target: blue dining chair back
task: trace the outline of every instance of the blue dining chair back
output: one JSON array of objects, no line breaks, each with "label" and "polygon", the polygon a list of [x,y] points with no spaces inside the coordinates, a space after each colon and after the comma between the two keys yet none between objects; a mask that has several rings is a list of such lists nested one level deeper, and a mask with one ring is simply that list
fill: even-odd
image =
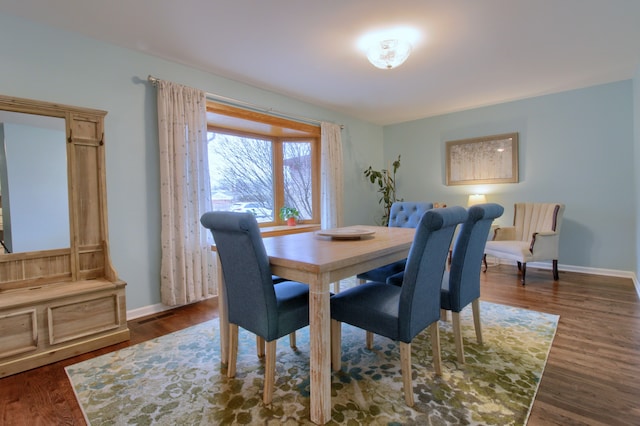
[{"label": "blue dining chair back", "polygon": [[468,218],[461,226],[453,247],[452,259],[450,269],[446,274],[448,285],[443,287],[441,305],[442,309],[459,312],[470,303],[480,297],[480,275],[485,246],[488,239],[491,226],[494,220],[503,214],[504,209],[500,204],[489,203],[470,207],[468,211]]},{"label": "blue dining chair back", "polygon": [[467,218],[467,212],[461,206],[434,210],[432,214],[425,214],[417,231],[407,259],[404,280],[401,290],[399,309],[399,327],[398,334],[396,339],[407,343],[428,326],[439,319],[440,311],[439,297],[440,287],[446,264],[449,249],[456,226]]},{"label": "blue dining chair back", "polygon": [[[427,202],[413,202],[404,201],[393,203],[390,210],[388,227],[416,228],[420,220],[425,212],[433,208],[433,203]],[[406,263],[406,259],[405,259],[356,275],[360,283],[368,281],[385,281],[387,277],[404,270]]]},{"label": "blue dining chair back", "polygon": [[340,368],[340,349],[341,323],[345,322],[368,331],[400,342],[403,383],[406,403],[410,406],[414,404],[411,375],[411,343],[414,337],[426,328],[430,327],[434,368],[437,375],[441,374],[438,323],[440,312],[440,288],[450,245],[456,226],[467,218],[467,211],[461,207],[428,210],[420,219],[407,259],[403,286],[388,285],[384,282],[368,282],[359,286],[353,287],[331,297],[332,339],[332,365],[335,370]]},{"label": "blue dining chair back", "polygon": [[[440,292],[441,319],[446,319],[446,311],[452,311],[452,318],[455,344],[458,361],[463,364],[465,362],[459,313],[468,305],[472,304],[474,323],[478,343],[482,344],[482,338],[479,301],[480,295],[480,275],[485,246],[492,223],[497,218],[503,214],[504,208],[500,205],[492,203],[473,206],[469,208],[467,219],[461,226],[453,246],[452,260],[449,271],[444,271]],[[398,273],[388,278],[387,283],[397,285],[404,285],[404,273]]]},{"label": "blue dining chair back", "polygon": [[441,316],[446,318],[446,312],[451,311],[457,358],[460,364],[465,363],[460,317],[460,311],[471,303],[477,342],[483,344],[480,317],[480,281],[481,267],[486,243],[489,237],[489,231],[494,220],[503,214],[504,208],[500,205],[492,203],[471,206],[468,211],[468,218],[462,225],[460,231],[454,244],[450,268],[443,276],[440,301],[442,312]]},{"label": "blue dining chair back", "polygon": [[393,203],[390,210],[388,227],[393,227],[416,228],[422,216],[429,210],[433,208],[433,203],[427,202],[416,202],[402,201]]},{"label": "blue dining chair back", "polygon": [[274,285],[274,278],[271,273],[269,261],[255,216],[251,213],[227,212],[217,211],[203,214],[201,218],[202,225],[211,231],[221,263],[227,299],[227,307],[229,326],[229,363],[227,376],[235,377],[237,350],[238,326],[258,335],[266,341],[266,359],[263,401],[267,404],[271,402],[274,382],[276,340],[309,324],[308,285],[287,280]]}]

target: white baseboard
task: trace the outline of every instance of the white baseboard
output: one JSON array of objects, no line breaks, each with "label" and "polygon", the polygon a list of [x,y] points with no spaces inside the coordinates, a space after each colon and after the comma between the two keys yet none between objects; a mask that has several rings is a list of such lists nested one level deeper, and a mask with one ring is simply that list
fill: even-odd
[{"label": "white baseboard", "polygon": [[[142,317],[151,315],[159,313],[179,307],[184,305],[169,306],[161,303],[158,304],[150,305],[130,310],[127,311],[127,321],[136,319]],[[209,298],[217,298],[217,296],[212,296]]]},{"label": "white baseboard", "polygon": [[175,306],[170,306],[160,303],[158,304],[150,305],[130,310],[127,311],[127,321],[150,315],[158,313],[175,308]]}]

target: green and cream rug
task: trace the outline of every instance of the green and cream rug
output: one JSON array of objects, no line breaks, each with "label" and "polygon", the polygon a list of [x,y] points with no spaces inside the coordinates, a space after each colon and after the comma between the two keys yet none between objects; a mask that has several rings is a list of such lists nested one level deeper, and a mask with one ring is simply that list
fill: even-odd
[{"label": "green and cream rug", "polygon": [[[365,332],[344,324],[342,339],[342,370],[332,374],[332,424],[365,425],[522,425],[526,423],[556,330],[558,316],[495,304],[481,302],[484,346],[476,344],[470,306],[462,312],[466,365],[458,365],[450,322],[440,324],[443,364],[443,377],[434,376],[428,332],[423,332],[413,342],[413,382],[416,404],[411,409],[404,404],[398,347],[395,342],[376,335],[372,351],[365,349]],[[256,357],[255,336],[241,330],[236,378],[229,379],[219,361],[219,336],[217,319],[168,335],[70,366],[66,370],[88,423],[92,425],[202,425],[235,424],[288,425],[309,424],[309,344],[308,327],[297,332],[298,350],[290,349],[286,336],[278,342],[276,386],[272,405],[262,405],[263,363]]]}]

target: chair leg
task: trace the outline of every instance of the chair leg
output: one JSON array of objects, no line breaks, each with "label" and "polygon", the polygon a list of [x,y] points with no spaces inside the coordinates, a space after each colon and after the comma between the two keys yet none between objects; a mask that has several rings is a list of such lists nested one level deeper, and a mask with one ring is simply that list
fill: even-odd
[{"label": "chair leg", "polygon": [[256,335],[256,346],[257,354],[258,358],[263,358],[265,355],[265,339],[260,336]]},{"label": "chair leg", "polygon": [[289,334],[289,338],[290,346],[292,349],[296,349],[297,348],[296,341],[296,334],[297,333],[293,332]]},{"label": "chair leg", "polygon": [[525,283],[526,267],[526,263],[522,263],[521,272],[522,270],[522,275],[521,282],[524,287]]},{"label": "chair leg", "polygon": [[479,299],[475,299],[472,303],[472,309],[474,324],[477,340],[480,345],[483,345],[482,331],[481,327],[480,314],[480,310]]},{"label": "chair leg", "polygon": [[412,384],[412,377],[411,354],[411,343],[400,342],[400,353],[401,367],[403,383],[403,387],[405,399],[406,404],[411,408],[414,404],[414,398]]},{"label": "chair leg", "polygon": [[439,335],[439,331],[438,320],[429,326],[431,335],[431,340],[433,356],[433,361],[435,373],[438,377],[442,375],[441,360],[441,352]]},{"label": "chair leg", "polygon": [[452,312],[452,318],[454,337],[455,344],[457,357],[459,363],[464,364],[465,362],[463,345],[463,341],[461,331],[460,316],[460,312]]},{"label": "chair leg", "polygon": [[555,281],[557,281],[559,280],[558,267],[558,261],[559,260],[555,259],[551,262],[553,262],[553,277]]},{"label": "chair leg", "polygon": [[[366,331],[366,348],[370,350],[373,348],[373,341],[374,335],[371,331]],[[359,278],[358,279],[357,284],[359,285],[363,284],[367,282],[367,280]]]},{"label": "chair leg", "polygon": [[440,320],[446,322],[447,320],[447,310],[445,309],[440,309]]},{"label": "chair leg", "polygon": [[269,404],[272,402],[274,389],[275,377],[275,369],[276,347],[277,341],[275,339],[266,343],[266,352],[265,373],[263,395],[263,404]]},{"label": "chair leg", "polygon": [[368,331],[366,331],[366,345],[367,349],[371,350],[373,347],[373,343],[374,335],[372,332]]},{"label": "chair leg", "polygon": [[339,371],[341,367],[341,322],[332,319],[331,322],[331,359],[332,369],[335,371]]},{"label": "chair leg", "polygon": [[517,264],[518,270],[521,271],[522,271],[522,262],[518,261]]},{"label": "chair leg", "polygon": [[238,347],[238,325],[230,323],[229,326],[229,358],[227,372],[227,377],[231,378],[235,376],[236,370],[237,357]]},{"label": "chair leg", "polygon": [[483,255],[484,271],[482,271],[486,273],[488,269],[487,259],[486,258],[486,254]]}]

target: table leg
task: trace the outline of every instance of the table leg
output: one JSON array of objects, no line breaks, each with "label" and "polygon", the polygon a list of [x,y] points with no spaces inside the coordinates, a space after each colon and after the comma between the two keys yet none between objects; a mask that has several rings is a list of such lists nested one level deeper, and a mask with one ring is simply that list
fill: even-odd
[{"label": "table leg", "polygon": [[331,420],[331,365],[330,360],[331,356],[330,345],[330,309],[329,276],[318,276],[316,282],[309,283],[310,287],[309,299],[310,307],[310,411],[311,421],[317,424],[323,424]]},{"label": "table leg", "polygon": [[229,330],[228,315],[226,293],[222,268],[219,258],[216,253],[217,269],[216,267],[217,275],[218,299],[219,322],[220,336],[220,357],[221,363],[225,365],[228,363],[229,349]]}]

